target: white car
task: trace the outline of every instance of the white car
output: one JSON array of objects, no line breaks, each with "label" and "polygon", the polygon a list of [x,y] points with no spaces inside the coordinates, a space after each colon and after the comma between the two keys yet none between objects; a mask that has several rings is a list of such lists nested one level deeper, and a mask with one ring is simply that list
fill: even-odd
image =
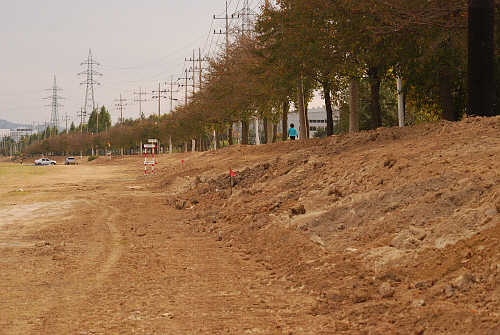
[{"label": "white car", "polygon": [[56,163],[56,161],[48,159],[49,158],[41,158],[37,160],[35,160],[35,164],[38,165],[55,165]]}]

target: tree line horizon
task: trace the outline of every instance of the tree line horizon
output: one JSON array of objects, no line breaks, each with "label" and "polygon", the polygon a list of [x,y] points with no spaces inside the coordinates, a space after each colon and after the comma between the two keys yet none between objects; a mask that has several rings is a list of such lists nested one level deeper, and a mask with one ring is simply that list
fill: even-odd
[{"label": "tree line horizon", "polygon": [[[99,134],[96,120],[91,117],[83,130],[72,125],[68,135],[53,136],[32,143],[25,151],[32,153],[88,150],[93,147],[134,148],[152,138],[187,149],[194,143],[196,151],[206,150],[216,142],[224,140],[230,145],[234,144],[233,123],[241,124],[241,144],[249,144],[249,125],[255,117],[263,121],[265,143],[286,139],[286,130],[279,139],[276,133],[277,126],[281,121],[284,130],[288,129],[288,114],[292,105],[299,111],[300,138],[308,138],[307,107],[316,90],[320,90],[326,110],[326,135],[396,126],[398,122],[397,94],[404,96],[405,125],[441,120],[456,121],[466,115],[491,116],[500,114],[500,82],[497,74],[500,70],[498,27],[499,4],[493,0],[366,0],[362,2],[333,0],[280,0],[273,3],[266,1],[256,19],[253,29],[240,32],[223,50],[209,60],[201,83],[185,104],[175,108],[171,113],[124,120],[112,126],[104,105],[99,112]],[[334,124],[332,104],[338,108],[341,120]],[[398,91],[396,78],[401,78],[402,86]]]}]

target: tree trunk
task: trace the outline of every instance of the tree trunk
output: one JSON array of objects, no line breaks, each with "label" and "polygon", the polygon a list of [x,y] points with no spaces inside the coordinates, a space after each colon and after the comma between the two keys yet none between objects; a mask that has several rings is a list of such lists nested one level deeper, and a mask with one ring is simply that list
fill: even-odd
[{"label": "tree trunk", "polygon": [[290,105],[288,101],[284,101],[283,104],[283,115],[282,126],[283,130],[282,135],[282,139],[283,141],[287,141],[288,137],[288,115],[290,107]]},{"label": "tree trunk", "polygon": [[368,75],[370,79],[371,99],[371,106],[372,128],[374,130],[382,126],[381,114],[380,99],[380,80],[378,76],[378,67],[373,66],[368,69]]},{"label": "tree trunk", "polygon": [[269,139],[268,134],[269,136],[268,128],[268,124],[269,124],[266,118],[265,117],[263,121],[264,133],[264,142],[265,144],[269,143]]},{"label": "tree trunk", "polygon": [[494,77],[495,68],[494,59],[494,0],[469,0],[468,21],[468,99],[467,114],[481,116],[494,116],[494,98],[495,94]]},{"label": "tree trunk", "polygon": [[351,77],[349,85],[349,132],[359,132],[359,128],[358,107],[358,81],[356,77]]},{"label": "tree trunk", "polygon": [[272,141],[273,143],[277,142],[277,138],[278,126],[277,124],[273,124],[273,130]]},{"label": "tree trunk", "polygon": [[284,141],[288,140],[288,113],[290,110],[290,104],[288,101],[284,101],[283,104],[283,122],[282,124],[283,128],[283,132],[281,138]]},{"label": "tree trunk", "polygon": [[299,139],[303,139],[307,138],[307,126],[305,116],[304,101],[303,92],[302,81],[300,77],[299,77],[297,81],[297,96],[298,106],[299,122],[300,130],[299,128],[300,135]]},{"label": "tree trunk", "polygon": [[232,129],[233,125],[232,123],[228,128],[228,143],[229,145],[233,145],[234,144],[233,139],[233,133]]},{"label": "tree trunk", "polygon": [[272,143],[273,137],[273,125],[271,121],[268,121],[270,120],[266,118],[263,123],[264,125],[264,132],[265,136],[264,143],[267,144]]},{"label": "tree trunk", "polygon": [[326,112],[327,120],[326,135],[329,136],[333,135],[333,113],[331,104],[330,89],[330,82],[326,80],[323,84],[323,89],[324,97]]},{"label": "tree trunk", "polygon": [[405,125],[405,96],[403,90],[403,82],[401,77],[397,77],[397,81],[398,99],[398,119],[399,127],[404,127]]},{"label": "tree trunk", "polygon": [[266,121],[267,125],[267,138],[266,143],[268,144],[272,143],[273,139],[273,125],[271,121],[269,120]]},{"label": "tree trunk", "polygon": [[259,145],[261,144],[260,139],[259,120],[257,117],[254,121],[255,137],[255,145]]},{"label": "tree trunk", "polygon": [[306,124],[306,137],[304,138],[310,138],[310,126],[308,116],[308,107],[305,103],[304,108],[304,116]]},{"label": "tree trunk", "polygon": [[455,121],[453,106],[452,90],[451,85],[451,79],[449,73],[444,71],[439,73],[439,85],[442,114],[441,118],[444,120]]},{"label": "tree trunk", "polygon": [[247,145],[249,144],[249,125],[248,121],[241,121],[242,127],[242,144]]}]

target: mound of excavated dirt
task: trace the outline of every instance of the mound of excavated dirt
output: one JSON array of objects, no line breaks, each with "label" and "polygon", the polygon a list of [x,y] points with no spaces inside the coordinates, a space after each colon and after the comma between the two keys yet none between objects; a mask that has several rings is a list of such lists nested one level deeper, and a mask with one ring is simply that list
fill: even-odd
[{"label": "mound of excavated dirt", "polygon": [[[500,330],[500,247],[498,242],[500,213],[500,117],[488,118],[470,118],[454,123],[444,121],[404,128],[382,128],[375,131],[253,147],[238,145],[212,152],[179,154],[179,161],[159,168],[156,190],[171,194],[168,203],[184,213],[184,222],[247,254],[248,258],[264,265],[273,281],[286,282],[289,292],[300,292],[316,298],[316,304],[310,307],[310,313],[331,315],[332,332],[358,334],[498,334]],[[237,174],[230,185],[229,167]]]}]

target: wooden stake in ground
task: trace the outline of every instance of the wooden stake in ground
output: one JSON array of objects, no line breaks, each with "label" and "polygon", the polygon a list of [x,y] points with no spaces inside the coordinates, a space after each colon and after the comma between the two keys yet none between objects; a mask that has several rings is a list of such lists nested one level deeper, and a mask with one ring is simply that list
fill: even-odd
[{"label": "wooden stake in ground", "polygon": [[236,174],[230,169],[232,168],[229,168],[230,182],[231,196],[232,194],[232,179],[233,175],[235,178]]}]

